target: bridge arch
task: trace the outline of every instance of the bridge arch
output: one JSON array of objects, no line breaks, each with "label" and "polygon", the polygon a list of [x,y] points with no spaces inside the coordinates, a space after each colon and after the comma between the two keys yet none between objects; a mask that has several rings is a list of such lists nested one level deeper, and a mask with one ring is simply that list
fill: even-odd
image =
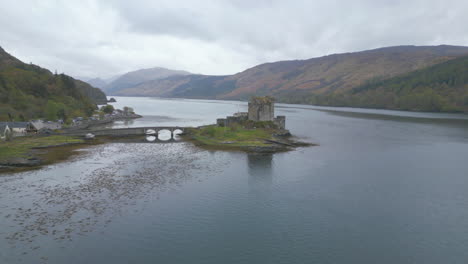
[{"label": "bridge arch", "polygon": [[172,138],[175,140],[180,140],[180,135],[184,133],[184,130],[181,128],[175,128],[172,133]]},{"label": "bridge arch", "polygon": [[145,129],[145,134],[148,135],[155,135],[157,134],[157,130],[153,129],[149,128],[151,129]]},{"label": "bridge arch", "polygon": [[156,142],[158,139],[156,135],[146,135],[146,141],[149,142]]},{"label": "bridge arch", "polygon": [[184,133],[184,132],[183,128],[181,128],[177,127],[173,129],[173,133],[176,134],[180,134]]},{"label": "bridge arch", "polygon": [[157,136],[158,140],[163,141],[169,141],[173,139],[173,130],[169,128],[162,128],[158,130],[157,131]]}]

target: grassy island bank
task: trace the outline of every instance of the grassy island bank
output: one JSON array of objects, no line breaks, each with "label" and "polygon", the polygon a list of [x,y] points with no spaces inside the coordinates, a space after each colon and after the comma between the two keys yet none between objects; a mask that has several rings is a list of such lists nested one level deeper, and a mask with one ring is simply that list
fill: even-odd
[{"label": "grassy island bank", "polygon": [[216,125],[211,125],[188,129],[185,133],[185,137],[192,141],[197,145],[208,149],[219,150],[237,150],[249,152],[277,152],[288,151],[300,146],[310,146],[311,144],[295,141],[291,139],[288,131],[271,128],[247,128],[240,126],[220,127]]},{"label": "grassy island bank", "polygon": [[[64,159],[72,155],[73,149],[76,145],[85,143],[84,139],[69,136],[59,135],[54,135],[50,136],[27,136],[14,138],[13,140],[0,143],[0,167],[3,166],[3,169],[14,167],[33,167],[51,163],[57,160]],[[48,148],[56,148],[55,151],[43,150]]]}]

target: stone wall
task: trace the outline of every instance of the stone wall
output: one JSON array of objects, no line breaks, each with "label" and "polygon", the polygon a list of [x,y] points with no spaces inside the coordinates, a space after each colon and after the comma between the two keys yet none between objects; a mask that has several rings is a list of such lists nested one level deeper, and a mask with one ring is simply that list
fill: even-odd
[{"label": "stone wall", "polygon": [[284,116],[277,116],[274,120],[275,125],[280,129],[285,129],[286,127],[285,121],[286,123],[286,117]]},{"label": "stone wall", "polygon": [[217,126],[224,127],[226,126],[226,118],[220,118],[216,120],[216,122]]},{"label": "stone wall", "polygon": [[227,116],[226,118],[222,118],[218,119],[217,120],[216,124],[219,126],[223,127],[223,126],[227,127],[235,125],[242,125],[246,120],[247,122],[247,115],[240,113],[242,114],[236,114],[233,116]]},{"label": "stone wall", "polygon": [[245,121],[247,120],[247,116],[228,116],[226,119],[226,126],[240,125],[241,124]]}]

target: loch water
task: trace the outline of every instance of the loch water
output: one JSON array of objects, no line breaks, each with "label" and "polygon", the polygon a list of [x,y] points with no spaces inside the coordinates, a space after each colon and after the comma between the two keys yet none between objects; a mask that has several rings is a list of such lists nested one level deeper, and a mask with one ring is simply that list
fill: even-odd
[{"label": "loch water", "polygon": [[[169,143],[113,143],[83,148],[82,153],[65,162],[48,166],[36,171],[0,175],[0,263],[217,263],[371,263],[390,264],[420,263],[468,263],[468,119],[467,115],[422,113],[277,104],[276,115],[286,115],[286,125],[292,134],[304,141],[315,143],[320,146],[299,148],[290,152],[265,155],[202,150],[187,142]],[[218,118],[240,111],[246,111],[246,102],[225,101],[117,97],[116,107],[131,106],[144,117],[136,120],[117,122],[110,127],[167,126],[195,126],[213,123]]]}]

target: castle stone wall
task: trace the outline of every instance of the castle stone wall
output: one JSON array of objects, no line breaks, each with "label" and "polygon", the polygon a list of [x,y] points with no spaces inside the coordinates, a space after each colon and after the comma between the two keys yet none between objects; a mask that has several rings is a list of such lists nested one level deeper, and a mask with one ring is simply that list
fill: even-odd
[{"label": "castle stone wall", "polygon": [[280,129],[285,129],[286,125],[286,117],[284,116],[277,116],[274,120],[275,125]]},{"label": "castle stone wall", "polygon": [[226,119],[224,118],[221,118],[217,119],[217,123],[216,121],[217,126],[224,127],[226,126]]},{"label": "castle stone wall", "polygon": [[274,102],[273,98],[269,97],[253,97],[249,103],[248,104],[248,119],[254,121],[273,121],[274,119]]},{"label": "castle stone wall", "polygon": [[265,96],[267,97],[253,97],[248,104],[248,112],[240,112],[236,113],[232,116],[228,116],[224,118],[217,119],[216,125],[223,127],[223,126],[228,127],[236,125],[240,125],[245,124],[245,121],[250,120],[255,122],[264,121],[270,121],[274,123],[279,129],[285,129],[286,117],[284,116],[280,116],[274,117],[274,99],[271,97]]}]

